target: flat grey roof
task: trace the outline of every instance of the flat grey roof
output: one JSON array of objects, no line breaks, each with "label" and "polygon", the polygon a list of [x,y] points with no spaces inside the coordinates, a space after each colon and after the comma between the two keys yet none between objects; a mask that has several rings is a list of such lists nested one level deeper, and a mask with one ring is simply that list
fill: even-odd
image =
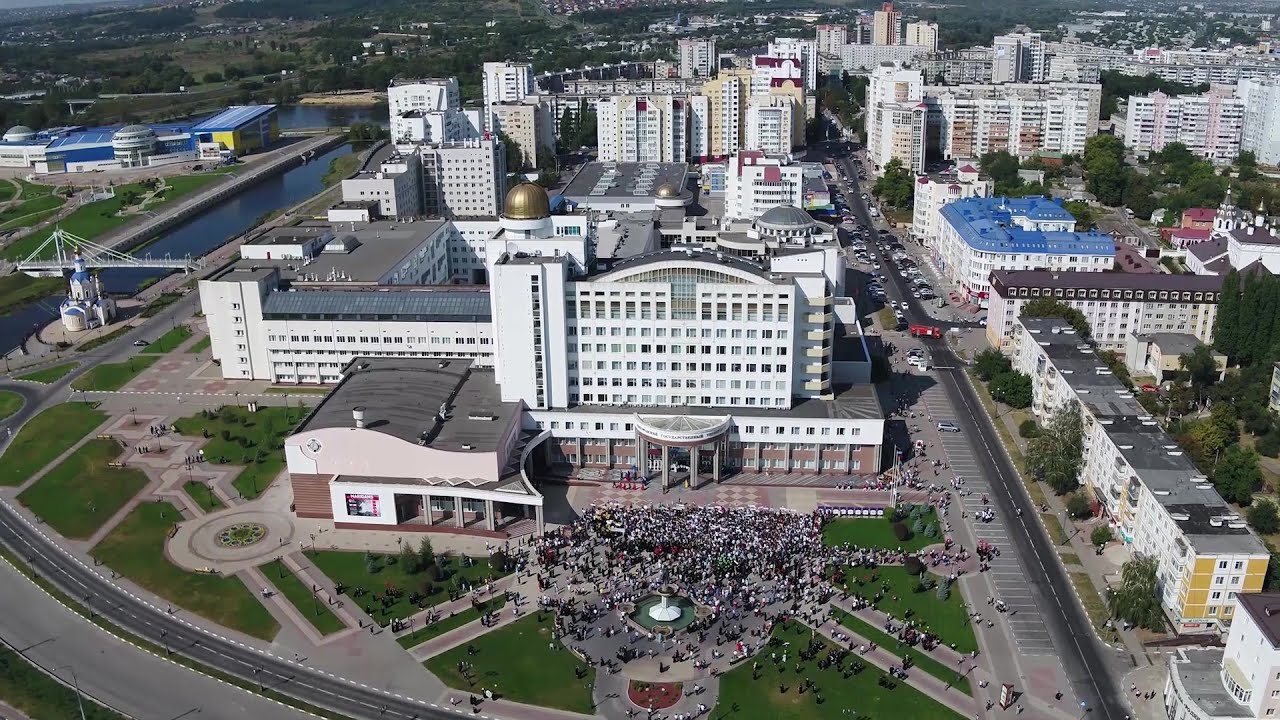
[{"label": "flat grey roof", "polygon": [[685,193],[688,163],[611,163],[598,161],[585,164],[568,183],[561,194],[577,203],[590,205],[593,198],[600,199],[618,200],[630,198],[639,201],[652,201],[658,188],[664,184],[671,184]]},{"label": "flat grey roof", "polygon": [[[1171,672],[1176,674],[1188,697],[1194,700],[1198,706],[1212,717],[1245,718],[1255,717],[1248,708],[1238,703],[1226,689],[1222,680],[1222,662],[1224,653],[1223,649],[1209,650],[1195,650],[1187,649],[1180,652],[1187,657],[1188,662],[1179,662],[1171,655],[1170,660]],[[1238,602],[1249,595],[1241,593],[1238,597]]]},{"label": "flat grey roof", "polygon": [[1247,527],[1233,528],[1225,521],[1214,524],[1209,521],[1236,515],[1236,511],[1225,502],[1186,454],[1097,355],[1079,336],[1069,331],[1064,320],[1053,318],[1025,318],[1020,321],[1026,328],[1038,332],[1034,335],[1056,371],[1104,428],[1112,443],[1147,490],[1170,514],[1186,514],[1188,519],[1177,521],[1177,525],[1199,553],[1266,554],[1265,546]]},{"label": "flat grey roof", "polygon": [[706,263],[710,266],[723,265],[742,271],[748,272],[777,284],[790,284],[790,276],[769,273],[758,263],[733,255],[704,250],[692,245],[671,249],[666,249],[626,258],[616,263],[606,272],[601,274],[602,278],[610,274],[624,271],[631,272],[644,265],[680,260],[695,261]]},{"label": "flat grey roof", "polygon": [[1155,344],[1160,350],[1163,355],[1181,355],[1190,353],[1202,344],[1194,335],[1184,333],[1160,332],[1159,333],[1141,334],[1137,335],[1138,340]]},{"label": "flat grey roof", "polygon": [[273,292],[268,295],[263,306],[264,319],[375,319],[393,321],[428,321],[488,322],[492,320],[490,297],[486,290],[436,289],[414,289],[398,287],[394,290],[353,291],[337,290],[305,290],[294,292]]},{"label": "flat grey roof", "polygon": [[[429,447],[454,452],[494,452],[500,437],[509,427],[519,407],[517,403],[503,403],[492,371],[475,369],[470,360],[380,357],[355,359],[348,368],[342,381],[310,415],[297,432],[334,427],[354,427],[353,411],[358,407],[364,409],[365,427],[410,442],[422,441]],[[449,409],[449,419],[441,419],[439,412],[443,404]],[[429,468],[423,468],[424,475],[431,473]]]},{"label": "flat grey roof", "polygon": [[[320,282],[375,282],[400,265],[404,259],[445,225],[446,220],[425,220],[409,223],[381,221],[359,225],[340,223],[331,226],[327,223],[309,224],[283,229],[288,232],[272,233],[268,237],[315,237],[332,229],[336,237],[324,247],[336,247],[353,239],[352,248],[347,252],[320,252],[308,263],[295,259],[242,259],[237,261],[228,272],[256,271],[265,268],[279,268],[284,279]],[[247,279],[246,276],[227,277],[223,275],[215,279]],[[275,239],[270,241],[258,244],[276,244]]]}]

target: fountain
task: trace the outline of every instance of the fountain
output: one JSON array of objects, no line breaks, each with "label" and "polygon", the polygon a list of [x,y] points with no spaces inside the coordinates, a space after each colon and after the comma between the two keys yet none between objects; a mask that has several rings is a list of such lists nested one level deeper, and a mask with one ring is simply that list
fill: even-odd
[{"label": "fountain", "polygon": [[683,613],[682,608],[672,602],[672,598],[675,594],[675,589],[669,585],[661,587],[657,592],[659,603],[650,607],[647,612],[648,616],[656,622],[667,624],[675,623]]}]

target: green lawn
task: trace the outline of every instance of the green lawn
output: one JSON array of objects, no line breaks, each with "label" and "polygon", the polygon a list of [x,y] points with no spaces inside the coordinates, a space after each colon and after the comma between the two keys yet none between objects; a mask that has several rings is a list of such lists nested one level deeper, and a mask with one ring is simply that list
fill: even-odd
[{"label": "green lawn", "polygon": [[0,230],[8,230],[32,227],[55,215],[59,212],[59,208],[55,208],[46,210],[22,215],[6,221],[0,224]]},{"label": "green lawn", "polygon": [[328,607],[326,602],[315,595],[309,586],[296,576],[280,560],[273,560],[259,568],[267,578],[302,615],[324,636],[343,630],[347,627]]},{"label": "green lawn", "polygon": [[48,196],[52,194],[57,186],[32,183],[25,180],[17,180],[23,189],[21,199],[25,201],[34,198]]},{"label": "green lawn", "polygon": [[33,278],[21,273],[15,273],[7,275],[0,276],[0,312],[6,312],[28,304],[34,301],[57,294],[65,291],[65,282],[58,278]]},{"label": "green lawn", "polygon": [[148,590],[183,608],[225,626],[267,641],[271,641],[279,630],[278,624],[250,590],[237,578],[185,571],[171,564],[163,552],[167,537],[182,517],[176,508],[168,502],[148,502],[138,506],[90,552],[94,557]]},{"label": "green lawn", "polygon": [[94,438],[84,445],[19,495],[18,499],[38,517],[65,537],[73,539],[87,539],[148,484],[148,479],[142,471],[130,468],[115,468],[108,465],[123,453],[117,440]]},{"label": "green lawn", "polygon": [[917,593],[918,578],[911,576],[903,566],[881,566],[873,570],[861,568],[848,570],[850,591],[859,593],[871,601],[878,592],[883,591],[883,596],[874,606],[900,620],[910,619],[936,634],[940,639],[963,654],[977,649],[977,643],[959,587],[953,584],[948,600],[938,600],[935,588]]},{"label": "green lawn", "polygon": [[[410,574],[394,554],[382,556],[385,560],[378,563],[376,572],[370,574],[364,552],[308,551],[307,555],[316,567],[335,583],[346,586],[346,594],[361,607],[382,624],[389,624],[392,619],[403,619],[419,611],[420,607],[410,604],[408,595],[415,592],[426,595],[419,604],[423,608],[446,601],[450,589],[461,590],[464,583],[474,585],[502,575],[494,573],[487,558],[474,558],[474,564],[463,567],[460,560],[450,557],[440,564],[445,573],[443,580],[430,581],[427,572]],[[382,593],[388,586],[404,591],[390,604],[385,607],[371,599],[374,593]],[[362,587],[368,592],[363,597],[355,598],[357,589]],[[429,581],[431,585],[430,592],[424,592]]]},{"label": "green lawn", "polygon": [[49,384],[57,381],[69,373],[79,365],[75,362],[70,362],[46,368],[22,375],[16,377],[17,379]]},{"label": "green lawn", "polygon": [[24,401],[21,395],[7,390],[0,390],[0,421],[12,415],[22,408]]},{"label": "green lawn", "polygon": [[162,354],[170,352],[192,335],[191,329],[185,325],[178,325],[172,328],[159,338],[141,350],[141,353],[148,354]]},{"label": "green lawn", "polygon": [[85,403],[66,403],[53,406],[39,413],[22,427],[0,459],[0,485],[15,486],[21,484],[72,446],[107,419],[107,415],[96,409],[96,405]]},{"label": "green lawn", "polygon": [[12,181],[6,179],[4,180],[0,180],[0,202],[5,202],[11,200],[16,194],[17,188]]},{"label": "green lawn", "polygon": [[159,295],[146,306],[140,314],[141,317],[147,318],[152,317],[184,297],[183,294],[174,292],[167,292]]},{"label": "green lawn", "polygon": [[74,380],[71,385],[74,390],[89,391],[115,391],[121,388],[157,361],[160,356],[152,355],[139,355],[124,362],[99,364]]},{"label": "green lawn", "polygon": [[480,602],[479,607],[469,607],[451,616],[443,617],[437,621],[428,625],[416,626],[410,633],[397,637],[397,642],[404,648],[411,648],[433,638],[480,619],[483,613],[502,610],[506,603],[505,594]]},{"label": "green lawn", "polygon": [[211,346],[211,337],[207,335],[202,338],[187,348],[186,352],[192,354],[198,354],[209,350]]},{"label": "green lawn", "polygon": [[178,420],[175,424],[181,434],[196,437],[205,436],[210,440],[203,448],[206,461],[216,464],[242,464],[246,467],[233,481],[234,488],[246,499],[255,498],[268,487],[285,466],[283,455],[283,441],[308,412],[306,407],[265,407],[252,414],[246,408],[234,405]]},{"label": "green lawn", "polygon": [[117,328],[107,333],[94,338],[75,347],[78,352],[85,352],[107,344],[125,335],[134,329],[132,326],[125,325]]},{"label": "green lawn", "polygon": [[191,480],[183,484],[183,488],[185,493],[201,508],[207,513],[222,509],[224,505],[212,491],[208,484],[200,481]]},{"label": "green lawn", "polygon": [[[125,720],[125,716],[104,708],[96,703],[78,697],[74,689],[55,680],[14,651],[7,648],[0,650],[0,698],[30,718],[81,718],[79,707],[83,708],[85,720]],[[66,670],[60,670],[57,674],[65,680],[72,678]]]},{"label": "green lawn", "polygon": [[[713,714],[717,719],[750,720],[765,718],[772,720],[822,720],[846,716],[871,720],[962,720],[960,715],[899,680],[892,689],[879,685],[879,679],[888,675],[872,664],[862,661],[863,669],[846,677],[835,665],[820,670],[818,663],[836,646],[801,623],[791,621],[775,626],[768,646],[756,657],[761,666],[758,678],[753,677],[753,661],[745,661],[721,676],[720,695]],[[790,660],[784,666],[768,659],[776,649],[781,655],[782,643],[788,643],[793,656],[816,639],[824,649],[811,661],[800,663],[801,672],[796,673]],[[811,679],[816,688],[800,694],[799,685],[803,678]],[[845,659],[844,668],[848,671],[856,656]]]},{"label": "green lawn", "polygon": [[[115,186],[115,197],[82,205],[58,223],[63,230],[92,241],[99,236],[144,216],[137,213],[119,214],[121,210],[139,202],[150,190],[139,183]],[[187,177],[167,179],[171,189],[164,192],[162,198],[146,203],[146,210],[153,212],[180,197],[219,179],[218,175],[196,175]],[[0,252],[0,257],[15,259],[25,257],[35,250],[52,233],[53,227],[21,239]],[[28,191],[24,189],[24,202]]]},{"label": "green lawn", "polygon": [[[481,636],[470,644],[476,650],[475,654],[468,654],[467,643],[425,661],[424,666],[450,687],[479,694],[483,689],[490,689],[507,700],[591,715],[594,711],[590,687],[595,682],[595,669],[583,663],[560,643],[552,640],[553,616],[532,611],[525,618]],[[458,672],[458,664],[465,661],[474,667],[470,680]],[[580,680],[575,674],[578,667],[587,673]]]},{"label": "green lawn", "polygon": [[[893,524],[887,515],[882,518],[839,518],[828,523],[823,529],[823,541],[827,546],[849,543],[862,547],[873,547],[893,549],[900,548],[909,552],[917,551],[930,545],[942,543],[944,534],[938,525],[938,532],[932,539],[924,533],[912,533],[905,542],[898,540],[893,531]],[[920,519],[924,526],[937,523],[936,512],[932,507],[921,514]],[[905,517],[902,522],[910,530],[916,522]]]},{"label": "green lawn", "polygon": [[838,623],[869,641],[902,658],[910,660],[913,666],[959,689],[966,694],[970,694],[971,688],[968,678],[959,674],[954,667],[935,659],[922,649],[905,644],[844,610],[832,607],[832,616]]},{"label": "green lawn", "polygon": [[64,198],[54,195],[48,195],[27,199],[24,194],[23,199],[17,204],[0,212],[0,224],[7,223],[30,215],[54,211],[61,207],[65,202]]}]

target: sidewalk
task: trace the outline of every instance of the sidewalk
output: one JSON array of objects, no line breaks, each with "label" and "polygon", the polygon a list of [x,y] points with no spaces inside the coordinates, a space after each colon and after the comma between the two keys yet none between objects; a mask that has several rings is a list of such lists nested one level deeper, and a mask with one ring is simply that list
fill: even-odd
[{"label": "sidewalk", "polygon": [[[409,653],[415,661],[421,662],[465,643],[470,642],[490,632],[523,619],[531,612],[537,612],[537,607],[532,599],[536,596],[537,590],[531,575],[523,578],[518,578],[509,585],[509,589],[519,593],[524,599],[521,612],[517,617],[507,606],[499,613],[496,622],[486,627],[478,619],[460,627],[430,639],[412,648]],[[470,594],[456,602],[466,602],[466,607],[470,607]],[[504,592],[495,588],[495,593]]]}]

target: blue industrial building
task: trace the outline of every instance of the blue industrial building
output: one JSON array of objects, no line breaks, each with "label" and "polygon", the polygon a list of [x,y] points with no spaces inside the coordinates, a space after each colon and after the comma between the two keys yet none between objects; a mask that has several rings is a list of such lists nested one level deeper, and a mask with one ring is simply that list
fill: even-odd
[{"label": "blue industrial building", "polygon": [[155,166],[191,161],[217,162],[266,147],[279,136],[275,105],[232,107],[199,122],[191,122],[99,127],[68,126],[37,131],[24,126],[11,127],[0,140],[0,167],[28,167],[38,174],[54,174],[66,172],[91,172]]}]

